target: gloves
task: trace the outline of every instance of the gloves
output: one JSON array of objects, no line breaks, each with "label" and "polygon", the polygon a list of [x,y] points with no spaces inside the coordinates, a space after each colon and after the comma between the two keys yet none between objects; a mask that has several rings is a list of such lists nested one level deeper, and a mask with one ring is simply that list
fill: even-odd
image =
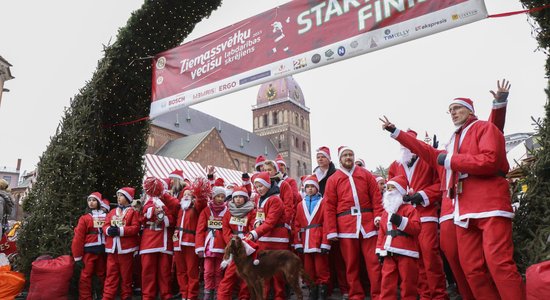
[{"label": "gloves", "polygon": [[394,213],[394,215],[393,213],[390,219],[390,222],[399,227],[401,224],[403,217],[399,215]]},{"label": "gloves", "polygon": [[382,264],[383,266],[383,264],[385,257],[380,255],[381,254],[376,254],[378,258],[378,260],[381,266]]},{"label": "gloves", "polygon": [[445,163],[446,158],[447,154],[445,153],[440,153],[437,158],[437,162],[438,164],[443,166]]},{"label": "gloves", "polygon": [[242,179],[245,180],[251,179],[250,178],[250,177],[248,173],[243,173],[242,175]]},{"label": "gloves", "polygon": [[110,226],[107,230],[107,235],[112,236],[118,236],[120,235],[120,231],[119,227],[114,226]]},{"label": "gloves", "polygon": [[322,248],[321,249],[321,254],[326,255],[328,255],[330,251],[330,249]]},{"label": "gloves", "polygon": [[81,260],[77,260],[79,261],[75,261],[75,265],[80,269],[83,269],[84,265],[83,261]]},{"label": "gloves", "polygon": [[432,144],[433,148],[437,149],[439,145],[439,140],[438,142],[437,137],[434,133],[433,139],[433,143]]},{"label": "gloves", "polygon": [[300,254],[303,254],[304,253],[304,249],[302,248],[296,248],[296,252]]},{"label": "gloves", "polygon": [[408,195],[408,194],[403,196],[403,201],[405,202],[409,202],[416,205],[423,204],[424,202],[424,200],[421,194],[420,193],[416,193],[412,195]]},{"label": "gloves", "polygon": [[509,92],[498,92],[496,95],[495,102],[497,103],[501,103],[506,102],[509,94]]},{"label": "gloves", "polygon": [[200,258],[204,258],[204,251],[199,251],[197,254],[198,257]]},{"label": "gloves", "polygon": [[388,126],[384,128],[385,130],[391,133],[394,133],[396,129],[397,128],[393,125],[389,126]]}]

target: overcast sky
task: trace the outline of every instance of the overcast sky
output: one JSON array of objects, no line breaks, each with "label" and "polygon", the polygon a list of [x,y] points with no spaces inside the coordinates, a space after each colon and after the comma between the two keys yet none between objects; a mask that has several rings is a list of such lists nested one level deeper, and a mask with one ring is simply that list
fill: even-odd
[{"label": "overcast sky", "polygon": [[[364,159],[370,170],[381,164],[386,166],[398,156],[399,146],[381,129],[378,117],[386,115],[401,128],[411,127],[422,134],[426,129],[430,134],[437,133],[440,140],[447,141],[453,127],[450,117],[446,112],[450,99],[457,97],[474,98],[477,116],[485,120],[490,112],[492,98],[488,90],[496,88],[496,80],[506,77],[512,84],[505,134],[533,131],[531,116],[542,117],[544,113],[546,79],[544,75],[545,55],[539,51],[525,14],[506,18],[488,19],[309,71],[294,75],[304,93],[306,104],[310,109],[312,148],[328,145],[334,158],[339,145],[346,145],[356,150],[356,156]],[[10,92],[3,95],[0,111],[0,167],[15,168],[17,158],[23,158],[22,170],[32,170],[45,150],[70,100],[91,77],[102,54],[102,45],[115,40],[118,28],[125,24],[131,12],[141,6],[143,0],[36,1],[0,1],[3,27],[0,37],[0,54],[13,65],[11,72],[16,78],[5,83]],[[242,0],[224,0],[222,6],[208,19],[201,22],[186,40],[194,39],[287,2],[283,0],[246,1]],[[248,130],[252,130],[252,107],[255,103],[258,90],[257,86],[194,106],[198,109]],[[485,0],[489,14],[523,9],[518,0]]]}]

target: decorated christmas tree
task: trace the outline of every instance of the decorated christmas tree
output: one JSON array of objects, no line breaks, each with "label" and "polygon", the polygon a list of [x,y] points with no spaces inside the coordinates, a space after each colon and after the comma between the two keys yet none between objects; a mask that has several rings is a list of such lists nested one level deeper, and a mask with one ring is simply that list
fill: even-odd
[{"label": "decorated christmas tree", "polygon": [[[526,186],[527,190],[520,194],[521,205],[514,219],[514,238],[516,262],[523,273],[529,265],[550,259],[550,131],[550,105],[548,101],[550,97],[550,88],[546,89],[547,98],[545,109],[545,117],[541,120],[535,120],[536,140],[540,147],[532,153],[534,157],[533,162],[524,168],[525,179],[524,177],[518,187]],[[550,48],[550,8],[531,13],[532,19],[536,22],[533,26],[541,49],[547,52]],[[525,7],[530,9],[550,4],[550,1],[530,0],[521,0]],[[546,64],[546,75],[550,77],[550,56]]]},{"label": "decorated christmas tree", "polygon": [[150,125],[146,118],[149,113],[151,89],[151,56],[179,45],[199,21],[206,17],[221,4],[221,0],[146,0],[140,9],[132,13],[126,25],[119,30],[116,40],[112,45],[105,46],[104,55],[92,77],[72,100],[56,132],[38,164],[38,180],[23,207],[27,214],[18,241],[19,269],[28,273],[33,259],[42,254],[60,255],[69,254],[74,225],[86,207],[86,198],[92,191],[98,191],[114,203],[117,188],[128,186],[139,188],[143,177],[143,156],[147,147],[146,140]]}]

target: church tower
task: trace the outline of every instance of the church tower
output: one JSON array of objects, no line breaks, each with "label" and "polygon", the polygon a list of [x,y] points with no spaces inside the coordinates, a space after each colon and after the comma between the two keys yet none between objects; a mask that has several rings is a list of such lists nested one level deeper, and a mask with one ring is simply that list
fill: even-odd
[{"label": "church tower", "polygon": [[[287,164],[288,174],[299,182],[301,176],[311,174],[312,170],[310,129],[309,108],[305,106],[304,96],[300,87],[292,76],[288,76],[261,85],[257,97],[257,103],[253,108],[253,132],[260,136],[267,136],[284,159]],[[275,157],[267,157],[272,161]]]}]

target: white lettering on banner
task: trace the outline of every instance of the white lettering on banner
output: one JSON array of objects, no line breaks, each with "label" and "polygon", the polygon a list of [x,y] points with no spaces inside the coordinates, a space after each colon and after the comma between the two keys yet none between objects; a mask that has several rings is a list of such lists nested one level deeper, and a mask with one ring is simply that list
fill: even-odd
[{"label": "white lettering on banner", "polygon": [[[427,1],[425,0],[377,0],[377,1],[371,1],[374,2],[374,19],[375,23],[381,22],[383,20],[392,16],[392,13],[401,13],[408,9],[414,7],[417,3],[421,3]],[[373,9],[371,4],[367,4],[358,11],[358,15],[359,29],[361,31],[367,28],[366,21],[373,17]],[[369,0],[365,0],[365,3],[372,2]]]},{"label": "white lettering on banner", "polygon": [[235,87],[237,83],[235,82],[237,81],[233,81],[233,82],[221,85],[220,87],[219,85],[219,91],[222,91],[230,89]]}]

